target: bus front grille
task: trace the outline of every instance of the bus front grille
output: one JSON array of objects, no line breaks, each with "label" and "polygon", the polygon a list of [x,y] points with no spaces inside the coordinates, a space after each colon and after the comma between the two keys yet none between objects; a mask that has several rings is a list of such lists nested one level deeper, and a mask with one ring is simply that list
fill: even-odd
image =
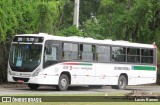
[{"label": "bus front grille", "polygon": [[13,77],[13,80],[19,82],[17,81],[21,81],[28,82],[29,80],[29,78],[23,78],[17,77]]}]

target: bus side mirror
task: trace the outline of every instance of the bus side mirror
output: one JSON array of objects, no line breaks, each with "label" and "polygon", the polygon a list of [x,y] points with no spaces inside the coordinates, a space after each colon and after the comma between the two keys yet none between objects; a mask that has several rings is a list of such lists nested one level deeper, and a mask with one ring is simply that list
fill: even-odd
[{"label": "bus side mirror", "polygon": [[52,53],[52,49],[49,45],[47,48],[46,46],[46,53],[47,55],[51,55]]}]

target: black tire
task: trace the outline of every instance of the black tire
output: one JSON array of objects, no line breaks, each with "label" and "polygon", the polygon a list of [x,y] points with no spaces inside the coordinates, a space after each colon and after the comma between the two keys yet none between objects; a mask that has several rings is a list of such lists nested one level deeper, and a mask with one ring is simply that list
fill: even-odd
[{"label": "black tire", "polygon": [[33,90],[37,90],[38,89],[40,85],[36,84],[28,84],[28,87]]},{"label": "black tire", "polygon": [[123,90],[126,88],[127,84],[127,79],[124,75],[120,75],[119,79],[118,80],[118,85],[116,85],[110,86],[114,89],[118,89]]},{"label": "black tire", "polygon": [[56,86],[57,90],[62,91],[66,91],[68,88],[69,84],[69,80],[67,75],[63,74],[62,74],[59,79],[58,85]]}]

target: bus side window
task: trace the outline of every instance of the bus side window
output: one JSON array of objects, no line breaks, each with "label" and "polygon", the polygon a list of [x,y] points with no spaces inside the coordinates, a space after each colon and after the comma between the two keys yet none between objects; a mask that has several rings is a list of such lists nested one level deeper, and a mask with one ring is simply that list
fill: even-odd
[{"label": "bus side window", "polygon": [[80,44],[80,53],[79,57],[80,55],[80,60],[85,61],[91,61],[95,60],[95,45],[84,44]]},{"label": "bus side window", "polygon": [[76,43],[63,43],[62,49],[63,47],[62,58],[64,60],[78,60],[78,44]]},{"label": "bus side window", "polygon": [[153,58],[154,54],[153,56],[153,50],[151,49],[141,49],[141,63],[153,64],[154,62],[153,63]]},{"label": "bus side window", "polygon": [[140,61],[140,49],[136,48],[127,48],[127,62],[135,63],[139,63]]},{"label": "bus side window", "polygon": [[126,48],[124,47],[120,47],[116,46],[118,47],[114,46],[116,47],[112,47],[112,62],[126,62]]},{"label": "bus side window", "polygon": [[98,45],[97,44],[97,48],[96,51],[97,49],[96,54],[96,60],[99,62],[110,62],[110,46]]}]

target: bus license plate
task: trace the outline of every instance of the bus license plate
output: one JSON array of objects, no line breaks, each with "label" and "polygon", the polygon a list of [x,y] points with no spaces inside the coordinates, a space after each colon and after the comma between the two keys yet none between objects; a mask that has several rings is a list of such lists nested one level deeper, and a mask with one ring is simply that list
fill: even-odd
[{"label": "bus license plate", "polygon": [[19,83],[24,83],[24,80],[18,80]]}]

